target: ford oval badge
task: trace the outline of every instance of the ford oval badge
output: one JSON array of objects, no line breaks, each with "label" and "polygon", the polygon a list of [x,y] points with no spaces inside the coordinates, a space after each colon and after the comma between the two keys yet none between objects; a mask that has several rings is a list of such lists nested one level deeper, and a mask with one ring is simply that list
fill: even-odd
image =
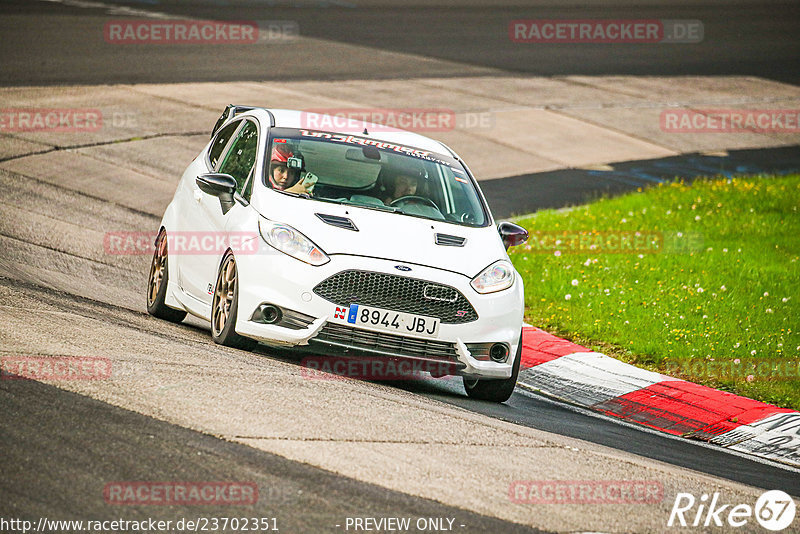
[{"label": "ford oval badge", "polygon": [[399,270],[405,272],[411,271],[411,268],[403,265],[395,265],[394,267]]}]

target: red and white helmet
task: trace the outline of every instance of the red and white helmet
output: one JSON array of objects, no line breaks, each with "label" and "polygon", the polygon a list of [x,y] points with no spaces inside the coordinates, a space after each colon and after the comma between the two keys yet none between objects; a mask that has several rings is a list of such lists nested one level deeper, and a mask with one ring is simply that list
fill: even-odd
[{"label": "red and white helmet", "polygon": [[299,169],[287,168],[288,176],[288,180],[284,185],[280,185],[275,182],[273,178],[274,169],[278,166],[286,166],[289,159],[295,155],[291,147],[284,145],[277,145],[272,148],[268,177],[272,188],[279,190],[286,189],[293,186],[298,180],[300,176]]}]

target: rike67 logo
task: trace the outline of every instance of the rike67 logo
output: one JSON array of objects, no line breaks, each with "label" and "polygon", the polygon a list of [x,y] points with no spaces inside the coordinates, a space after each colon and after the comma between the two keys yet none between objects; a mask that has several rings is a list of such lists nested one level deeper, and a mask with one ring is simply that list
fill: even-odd
[{"label": "rike67 logo", "polygon": [[667,523],[667,527],[732,527],[736,528],[748,525],[753,518],[764,528],[771,531],[781,531],[792,525],[796,512],[796,505],[792,498],[785,492],[778,490],[771,490],[762,494],[757,500],[754,506],[747,504],[723,504],[720,500],[720,494],[716,492],[712,495],[702,494],[699,499],[689,493],[677,493],[676,498]]}]

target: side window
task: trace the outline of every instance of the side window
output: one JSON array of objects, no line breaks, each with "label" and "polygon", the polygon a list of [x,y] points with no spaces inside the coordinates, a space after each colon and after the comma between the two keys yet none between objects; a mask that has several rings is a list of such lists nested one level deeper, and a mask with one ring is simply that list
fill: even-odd
[{"label": "side window", "polygon": [[232,135],[234,134],[241,123],[241,121],[235,121],[219,131],[215,137],[209,151],[209,160],[212,169],[216,168],[219,159],[224,149]]},{"label": "side window", "polygon": [[246,125],[242,128],[236,139],[225,156],[222,164],[219,169],[219,172],[228,174],[235,178],[237,185],[236,191],[241,195],[245,184],[254,166],[258,144],[258,132],[255,123],[251,121],[247,121]]}]

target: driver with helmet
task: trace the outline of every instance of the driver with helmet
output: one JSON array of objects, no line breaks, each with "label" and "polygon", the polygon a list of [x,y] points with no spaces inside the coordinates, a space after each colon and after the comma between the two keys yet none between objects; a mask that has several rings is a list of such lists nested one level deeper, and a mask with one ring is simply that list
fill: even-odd
[{"label": "driver with helmet", "polygon": [[[270,186],[274,189],[291,193],[312,195],[314,186],[317,181],[317,176],[309,172],[303,173],[303,159],[301,154],[295,152],[291,147],[284,145],[276,145],[272,150],[268,175]],[[299,167],[295,166],[290,167],[290,157],[293,163],[299,163]],[[304,178],[300,181],[301,176]]]}]

